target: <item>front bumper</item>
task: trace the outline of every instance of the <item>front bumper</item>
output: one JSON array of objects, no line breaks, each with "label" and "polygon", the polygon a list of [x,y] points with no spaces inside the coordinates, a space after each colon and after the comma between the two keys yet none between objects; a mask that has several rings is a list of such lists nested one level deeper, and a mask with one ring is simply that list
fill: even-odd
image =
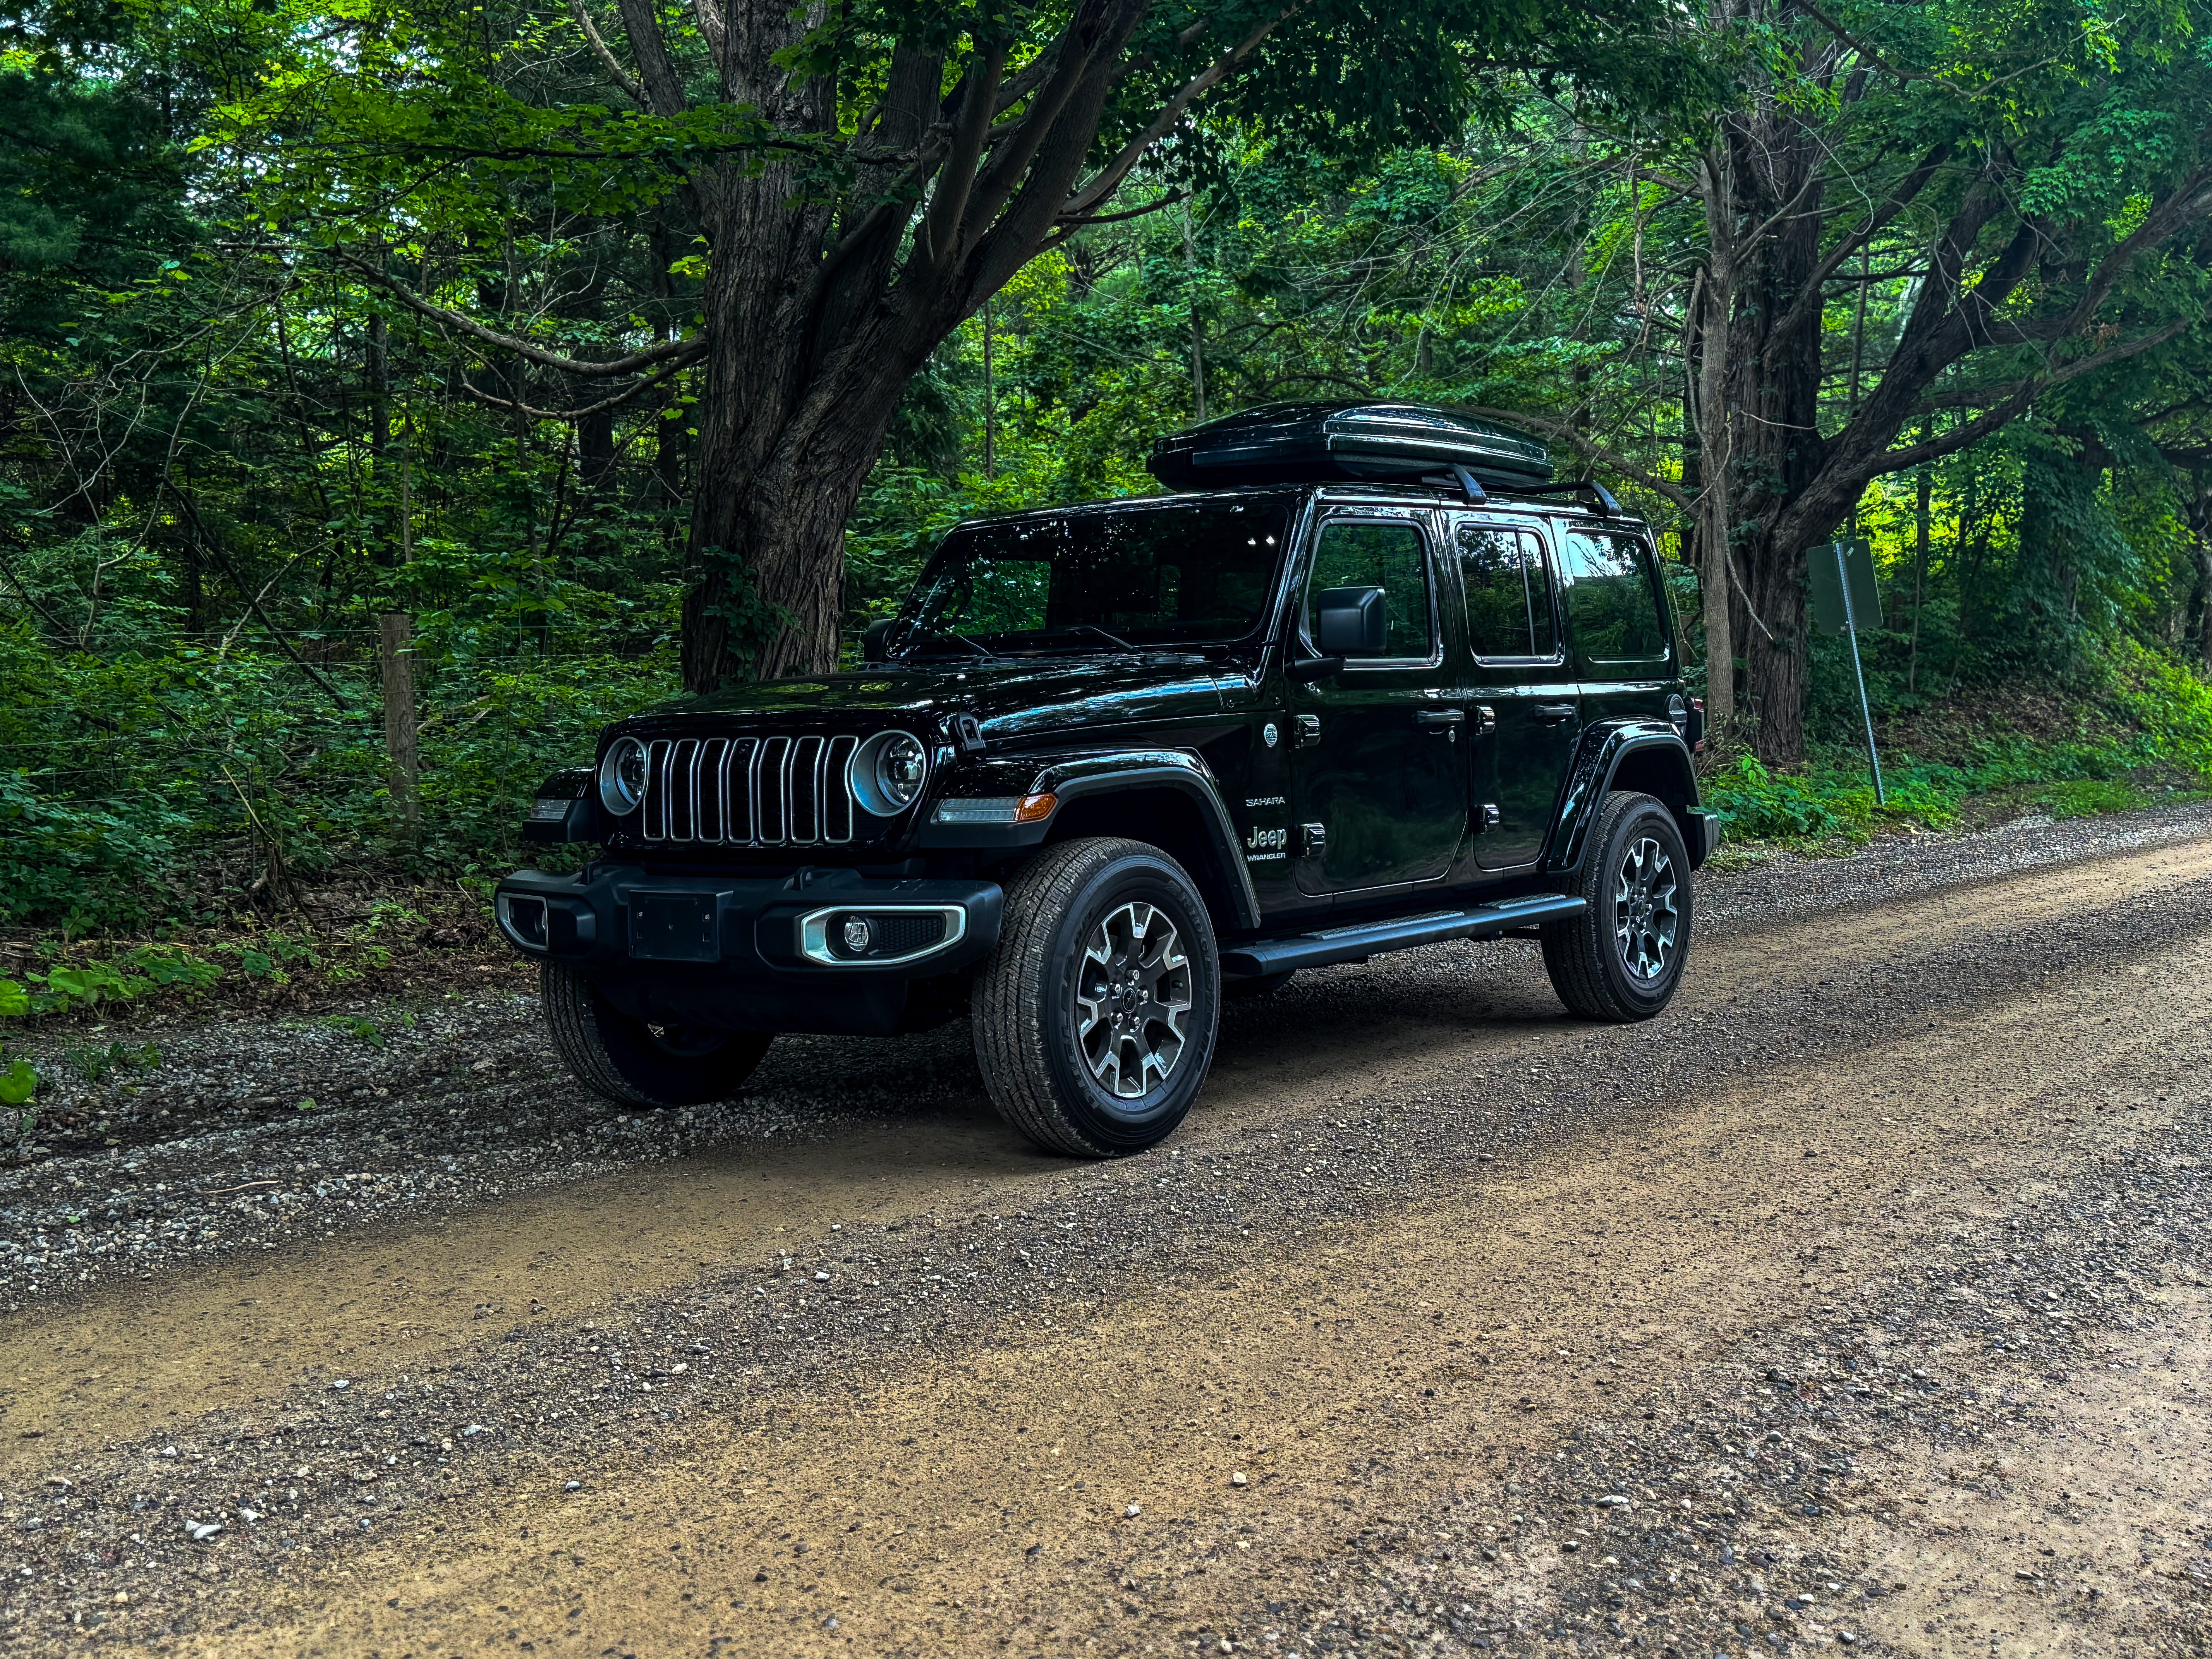
[{"label": "front bumper", "polygon": [[1000,885],[985,881],[866,878],[848,870],[809,870],[769,880],[663,875],[642,866],[598,864],[573,877],[524,870],[502,881],[494,893],[496,921],[508,942],[526,957],[581,968],[619,1009],[647,1020],[768,1030],[883,1031],[898,1024],[910,981],[949,974],[985,958],[997,944],[1004,896]]}]

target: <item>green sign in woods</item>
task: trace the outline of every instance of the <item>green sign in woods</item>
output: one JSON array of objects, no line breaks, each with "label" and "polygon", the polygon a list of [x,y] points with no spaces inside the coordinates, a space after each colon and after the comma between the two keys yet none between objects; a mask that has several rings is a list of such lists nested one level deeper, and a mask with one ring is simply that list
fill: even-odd
[{"label": "green sign in woods", "polygon": [[[1850,625],[1860,630],[1881,628],[1882,620],[1869,542],[1853,538],[1814,546],[1807,551],[1809,593],[1814,625],[1820,632],[1833,635],[1844,633]],[[1850,605],[1846,610],[1846,582]]]}]

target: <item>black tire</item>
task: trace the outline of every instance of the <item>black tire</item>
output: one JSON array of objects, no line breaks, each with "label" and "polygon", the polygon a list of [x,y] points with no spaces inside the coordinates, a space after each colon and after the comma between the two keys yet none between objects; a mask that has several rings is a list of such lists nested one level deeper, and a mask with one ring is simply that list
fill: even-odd
[{"label": "black tire", "polygon": [[1544,961],[1556,992],[1572,1013],[1596,1021],[1632,1022],[1650,1018],[1664,1008],[1676,990],[1692,934],[1693,908],[1687,853],[1675,819],[1664,804],[1647,794],[1623,791],[1604,797],[1579,878],[1571,892],[1585,899],[1589,907],[1582,915],[1542,926]]},{"label": "black tire", "polygon": [[[1180,1125],[1203,1084],[1213,1050],[1220,994],[1217,942],[1202,899],[1184,869],[1159,848],[1126,839],[1083,838],[1048,847],[1020,872],[1006,894],[1000,939],[975,988],[971,1006],[976,1053],[987,1091],[1002,1116],[1043,1149],[1102,1158],[1139,1152],[1161,1142]],[[1078,1008],[1079,992],[1095,1013],[1086,1027]],[[1158,954],[1171,945],[1179,967]],[[1139,975],[1133,989],[1122,969]],[[1174,933],[1158,932],[1163,916]]]},{"label": "black tire", "polygon": [[772,1034],[655,1027],[619,1012],[584,974],[568,963],[541,963],[542,1000],[556,1048],[577,1079],[595,1092],[618,1104],[650,1109],[679,1107],[725,1099],[735,1095],[759,1063],[773,1039]]}]

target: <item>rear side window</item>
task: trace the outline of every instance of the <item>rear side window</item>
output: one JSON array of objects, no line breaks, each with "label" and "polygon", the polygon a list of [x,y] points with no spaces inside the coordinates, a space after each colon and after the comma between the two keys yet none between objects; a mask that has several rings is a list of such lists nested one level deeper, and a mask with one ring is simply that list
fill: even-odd
[{"label": "rear side window", "polygon": [[1315,635],[1317,595],[1330,588],[1377,586],[1384,590],[1388,623],[1384,659],[1425,660],[1433,655],[1431,610],[1423,536],[1411,522],[1339,521],[1328,522],[1322,532],[1308,587],[1305,621],[1309,639]]},{"label": "rear side window", "polygon": [[1663,662],[1669,655],[1658,586],[1649,550],[1638,538],[1571,529],[1565,536],[1565,579],[1568,621],[1578,665],[1584,672],[1616,665]]},{"label": "rear side window", "polygon": [[1556,644],[1548,576],[1538,538],[1529,532],[1463,522],[1455,532],[1466,602],[1470,645],[1476,657],[1485,659],[1544,659],[1554,654]]}]

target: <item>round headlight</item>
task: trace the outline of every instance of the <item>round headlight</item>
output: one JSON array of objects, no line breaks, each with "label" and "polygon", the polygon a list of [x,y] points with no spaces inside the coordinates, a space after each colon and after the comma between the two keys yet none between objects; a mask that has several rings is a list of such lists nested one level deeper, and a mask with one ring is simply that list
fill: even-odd
[{"label": "round headlight", "polygon": [[609,813],[619,818],[638,810],[646,794],[649,769],[648,753],[643,743],[633,737],[623,737],[610,747],[600,765],[598,781],[600,800]]},{"label": "round headlight", "polygon": [[877,785],[884,798],[897,810],[910,805],[921,792],[927,769],[927,754],[921,744],[908,733],[892,733],[877,751],[874,770]]},{"label": "round headlight", "polygon": [[911,807],[922,793],[928,775],[928,753],[921,741],[907,732],[879,732],[863,741],[854,752],[848,775],[852,793],[861,808],[876,817],[893,818]]}]

